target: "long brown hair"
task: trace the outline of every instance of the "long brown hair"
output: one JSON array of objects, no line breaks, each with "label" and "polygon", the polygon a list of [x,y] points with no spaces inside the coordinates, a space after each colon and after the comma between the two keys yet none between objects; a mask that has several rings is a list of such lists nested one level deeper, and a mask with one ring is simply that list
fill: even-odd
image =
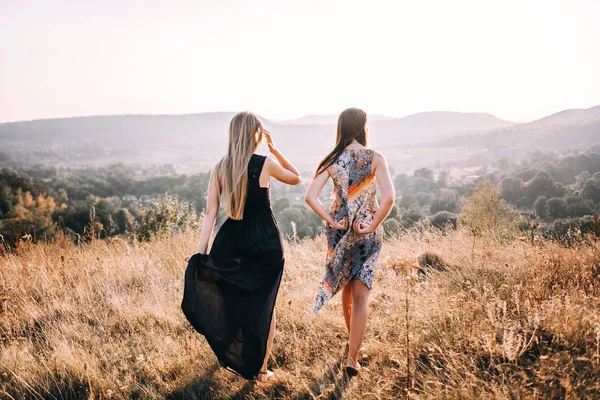
[{"label": "long brown hair", "polygon": [[210,178],[216,180],[219,196],[223,196],[227,216],[233,219],[239,220],[243,217],[248,185],[248,164],[252,155],[258,148],[262,140],[263,123],[259,117],[253,113],[247,111],[236,114],[231,121],[229,128],[229,135],[228,148],[226,154],[216,165]]},{"label": "long brown hair", "polygon": [[354,139],[362,145],[367,147],[367,131],[366,127],[367,117],[366,113],[362,109],[354,108],[348,108],[341,113],[338,118],[336,144],[334,148],[320,163],[315,173],[315,177],[324,171],[337,161],[344,150]]}]

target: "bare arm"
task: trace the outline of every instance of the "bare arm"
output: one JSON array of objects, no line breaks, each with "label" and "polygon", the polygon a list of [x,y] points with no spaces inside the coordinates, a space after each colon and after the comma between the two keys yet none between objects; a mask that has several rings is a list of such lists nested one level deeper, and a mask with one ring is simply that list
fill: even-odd
[{"label": "bare arm", "polygon": [[298,185],[301,181],[301,177],[299,172],[295,167],[276,147],[269,132],[263,129],[263,134],[266,138],[269,149],[272,155],[276,158],[277,162],[268,158],[264,166],[269,176],[272,176],[276,179],[284,183],[292,185]]},{"label": "bare arm", "polygon": [[[203,221],[199,244],[196,253],[206,254],[208,248],[208,244],[213,231],[215,222],[219,209],[219,195],[215,176],[212,175],[209,184],[206,209]],[[186,261],[190,258],[188,257]]]},{"label": "bare arm", "polygon": [[360,234],[373,233],[380,225],[390,212],[394,204],[395,198],[395,192],[385,157],[380,153],[376,152],[373,161],[373,167],[375,171],[375,176],[382,195],[381,202],[373,217],[372,222],[368,225],[357,219],[353,225],[353,229]]},{"label": "bare arm", "polygon": [[346,216],[343,221],[338,222],[334,221],[333,217],[327,211],[319,199],[319,195],[328,180],[330,176],[328,171],[324,171],[312,180],[305,194],[305,201],[315,212],[318,215],[329,224],[333,229],[344,230],[348,229],[348,219]]}]

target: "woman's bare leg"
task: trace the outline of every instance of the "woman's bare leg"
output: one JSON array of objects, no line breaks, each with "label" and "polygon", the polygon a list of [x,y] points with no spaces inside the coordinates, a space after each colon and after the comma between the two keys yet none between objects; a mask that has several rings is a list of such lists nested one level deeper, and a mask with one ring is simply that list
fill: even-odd
[{"label": "woman's bare leg", "polygon": [[349,350],[347,364],[347,366],[357,368],[358,364],[358,353],[363,337],[366,325],[368,313],[368,306],[369,288],[362,282],[358,280],[352,280],[351,282],[352,303],[353,301],[350,322],[350,327]]},{"label": "woman's bare leg", "polygon": [[342,305],[345,322],[347,327],[348,333],[350,333],[350,326],[352,306],[353,302],[352,301],[352,286],[350,281],[342,289]]},{"label": "woman's bare leg", "polygon": [[270,329],[267,344],[267,348],[265,356],[264,362],[261,369],[261,373],[263,373],[267,371],[267,365],[271,350],[276,329],[276,317],[275,310],[273,310],[273,312]]}]

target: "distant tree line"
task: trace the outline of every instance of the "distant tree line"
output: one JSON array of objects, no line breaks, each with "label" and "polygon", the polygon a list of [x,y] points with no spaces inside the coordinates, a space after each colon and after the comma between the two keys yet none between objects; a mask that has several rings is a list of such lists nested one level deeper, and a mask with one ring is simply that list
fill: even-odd
[{"label": "distant tree line", "polygon": [[[79,238],[135,235],[139,238],[148,238],[155,232],[194,226],[205,207],[210,172],[178,175],[172,165],[144,167],[116,164],[106,167],[47,167],[39,166],[16,169],[0,168],[0,234],[5,243],[11,245],[25,237],[34,240],[50,239],[60,232]],[[421,168],[409,173],[398,173],[392,177],[398,200],[383,225],[387,236],[412,228],[454,228],[461,224],[461,211],[463,225],[475,225],[476,217],[468,217],[464,209],[482,180],[488,181],[497,192],[504,202],[525,220],[533,218],[536,224],[522,222],[522,230],[529,230],[534,224],[536,230],[551,237],[561,238],[574,232],[588,232],[597,228],[593,221],[600,202],[600,146],[593,146],[584,152],[534,153],[528,158],[515,161],[501,160],[480,167],[470,179],[452,177],[449,171]],[[300,239],[315,236],[323,232],[324,222],[302,201],[307,182],[294,187],[273,182],[271,192],[273,209],[284,237]],[[327,208],[331,200],[331,182],[322,193],[322,201]],[[222,208],[217,223],[226,219]]]},{"label": "distant tree line", "polygon": [[[5,168],[0,170],[0,234],[5,243],[10,246],[20,239],[45,240],[50,239],[60,232],[76,237],[103,237],[136,233],[142,237],[147,236],[150,216],[159,208],[165,216],[167,208],[173,214],[175,208],[185,209],[187,214],[197,214],[205,209],[205,196],[210,175],[206,172],[190,175],[178,175],[170,168],[157,168],[153,171],[157,176],[140,176],[138,169],[120,164],[102,168],[39,167],[17,170]],[[164,198],[163,205],[158,202],[159,198]],[[171,215],[164,220],[172,219]]]}]

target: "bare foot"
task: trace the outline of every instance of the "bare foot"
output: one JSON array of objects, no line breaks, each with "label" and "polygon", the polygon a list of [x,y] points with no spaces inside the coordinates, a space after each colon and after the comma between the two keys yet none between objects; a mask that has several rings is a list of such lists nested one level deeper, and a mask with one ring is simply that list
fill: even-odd
[{"label": "bare foot", "polygon": [[272,378],[274,376],[274,372],[269,370],[268,370],[264,372],[261,371],[258,376],[257,380],[260,382],[265,382]]}]

